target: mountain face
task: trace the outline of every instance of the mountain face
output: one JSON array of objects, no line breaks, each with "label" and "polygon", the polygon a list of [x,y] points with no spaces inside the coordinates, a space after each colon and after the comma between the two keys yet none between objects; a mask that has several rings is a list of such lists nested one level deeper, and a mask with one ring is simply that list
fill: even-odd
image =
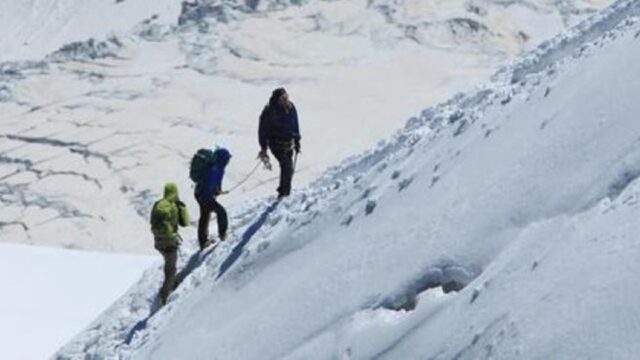
[{"label": "mountain face", "polygon": [[180,358],[263,359],[421,359],[606,358],[633,359],[640,349],[637,342],[639,305],[636,299],[640,222],[640,131],[638,93],[640,89],[640,46],[640,2],[623,0],[529,53],[495,74],[490,84],[426,110],[406,123],[405,127],[373,149],[335,166],[305,189],[280,202],[272,198],[245,203],[234,212],[232,237],[208,255],[198,254],[188,241],[179,260],[183,280],[165,307],[157,310],[157,291],[162,276],[160,267],[150,269],[137,285],[55,356],[60,359],[103,358],[170,359]]},{"label": "mountain face", "polygon": [[[285,85],[299,111],[304,141],[294,186],[303,187],[341,159],[370,148],[421,110],[484,81],[502,64],[605,5],[606,1],[319,1],[168,1],[41,0],[35,1],[3,1],[0,5],[0,27],[7,36],[1,45],[0,84],[0,200],[4,206],[0,226],[2,240],[110,251],[151,252],[147,218],[152,203],[159,197],[165,181],[176,181],[191,208],[196,209],[187,170],[189,158],[199,147],[228,146],[233,154],[224,187],[234,187],[255,167],[257,117],[274,87]],[[222,202],[227,206],[275,192],[275,174],[260,170]]]}]

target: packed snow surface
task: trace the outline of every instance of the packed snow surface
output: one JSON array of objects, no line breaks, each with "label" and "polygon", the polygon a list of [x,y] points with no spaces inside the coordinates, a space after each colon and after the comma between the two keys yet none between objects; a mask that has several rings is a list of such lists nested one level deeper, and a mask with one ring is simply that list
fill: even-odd
[{"label": "packed snow surface", "polygon": [[307,188],[278,203],[273,197],[246,203],[232,210],[232,237],[210,252],[196,253],[193,238],[181,249],[182,282],[165,307],[157,308],[157,292],[162,276],[159,266],[149,269],[143,278],[85,331],[57,353],[57,358],[218,359],[515,359],[635,358],[640,351],[640,304],[637,300],[640,239],[640,131],[638,95],[640,91],[640,1],[621,0],[586,22],[549,41],[493,77],[493,83],[432,108],[409,120],[404,128],[372,150],[337,165]]}]

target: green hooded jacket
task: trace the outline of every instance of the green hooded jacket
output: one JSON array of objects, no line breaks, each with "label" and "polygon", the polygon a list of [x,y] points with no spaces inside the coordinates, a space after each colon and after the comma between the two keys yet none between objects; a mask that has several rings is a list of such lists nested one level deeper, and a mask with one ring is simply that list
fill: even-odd
[{"label": "green hooded jacket", "polygon": [[189,215],[185,204],[180,201],[176,183],[166,183],[164,190],[164,197],[155,203],[152,209],[150,221],[151,225],[151,230],[154,235],[156,249],[163,249],[180,246],[180,237],[178,234],[178,226],[186,227],[189,223]]}]

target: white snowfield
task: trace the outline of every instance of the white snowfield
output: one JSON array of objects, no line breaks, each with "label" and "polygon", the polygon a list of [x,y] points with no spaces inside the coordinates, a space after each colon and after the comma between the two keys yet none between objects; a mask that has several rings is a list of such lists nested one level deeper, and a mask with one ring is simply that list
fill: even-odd
[{"label": "white snowfield", "polygon": [[[160,267],[149,269],[140,282],[54,357],[58,359],[562,359],[636,359],[640,351],[640,283],[636,280],[640,267],[640,107],[640,1],[622,0],[580,25],[546,43],[511,66],[497,73],[490,85],[423,112],[377,148],[334,167],[314,183],[278,204],[271,197],[232,211],[233,237],[219,246],[186,277],[165,306],[150,317],[162,277]],[[184,247],[179,266],[184,267],[194,248]]]},{"label": "white snowfield", "polygon": [[[311,1],[285,0],[253,1],[236,0],[192,1],[187,5],[178,0],[0,0],[0,30],[6,35],[0,43],[0,66],[0,198],[0,241],[122,252],[152,252],[147,214],[168,180],[176,181],[191,210],[196,208],[188,175],[188,160],[199,147],[228,146],[234,155],[226,173],[225,188],[237,185],[256,164],[258,117],[273,88],[285,85],[297,107],[303,139],[294,187],[302,187],[348,156],[370,149],[426,106],[432,106],[488,80],[500,65],[583,19],[610,2],[601,0],[534,1],[472,0],[371,0]],[[276,192],[277,174],[260,170],[221,202],[228,206]],[[65,237],[49,236],[53,233],[65,233]]]},{"label": "white snowfield", "polygon": [[0,298],[0,338],[2,338],[2,358],[21,360],[47,358],[67,342],[73,336],[85,328],[87,323],[124,293],[136,277],[140,276],[146,268],[158,261],[157,257],[91,252],[30,246],[18,244],[0,243],[0,281],[4,289]]}]

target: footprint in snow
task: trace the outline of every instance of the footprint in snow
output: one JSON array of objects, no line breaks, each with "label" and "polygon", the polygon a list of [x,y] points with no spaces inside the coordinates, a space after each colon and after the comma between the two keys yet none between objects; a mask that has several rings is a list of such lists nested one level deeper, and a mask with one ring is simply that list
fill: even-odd
[{"label": "footprint in snow", "polygon": [[398,187],[398,191],[401,192],[408,188],[411,183],[413,182],[413,178],[406,178],[399,182]]},{"label": "footprint in snow", "polygon": [[270,242],[266,241],[260,242],[257,248],[257,252],[260,253],[268,249],[270,245]]},{"label": "footprint in snow", "polygon": [[370,215],[374,211],[377,206],[377,202],[373,200],[369,200],[366,205],[365,210],[365,215]]},{"label": "footprint in snow", "polygon": [[347,227],[351,224],[354,219],[354,216],[351,214],[349,214],[342,220],[340,224]]},{"label": "footprint in snow", "polygon": [[549,122],[550,121],[547,120],[543,121],[540,125],[540,130],[544,130],[548,124]]},{"label": "footprint in snow", "polygon": [[440,177],[438,176],[433,176],[431,182],[430,186],[429,187],[431,188],[439,181]]}]

